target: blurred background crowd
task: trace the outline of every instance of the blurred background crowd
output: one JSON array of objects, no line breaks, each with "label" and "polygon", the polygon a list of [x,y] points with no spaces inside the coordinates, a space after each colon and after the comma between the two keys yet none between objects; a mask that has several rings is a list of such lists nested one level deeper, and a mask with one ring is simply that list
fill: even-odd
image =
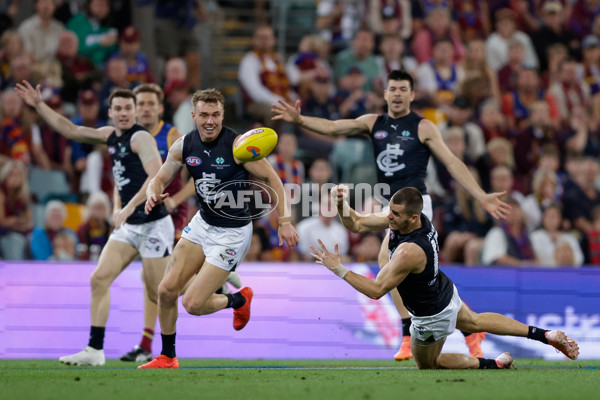
[{"label": "blurred background crowd", "polygon": [[[277,215],[272,214],[254,222],[255,229],[248,261],[308,260],[309,247],[319,236],[329,245],[336,242],[347,260],[375,263],[382,236],[377,234],[358,235],[347,232],[336,218],[323,215],[330,202],[319,190],[327,183],[376,183],[375,166],[369,137],[329,138],[271,120],[271,104],[281,99],[291,102],[301,99],[303,114],[332,119],[355,118],[366,113],[386,113],[383,97],[386,76],[393,69],[406,69],[415,79],[413,110],[436,123],[452,152],[465,162],[486,191],[508,191],[505,200],[514,207],[507,221],[493,221],[432,157],[426,182],[434,204],[434,223],[440,235],[442,262],[481,265],[539,266],[543,267],[600,265],[600,0],[228,0],[114,0],[0,0],[0,257],[4,259],[95,260],[111,231],[112,170],[106,147],[72,143],[49,128],[14,92],[15,83],[24,80],[41,85],[45,102],[77,124],[96,127],[107,124],[108,95],[115,87],[132,88],[146,82],[159,83],[165,94],[163,119],[185,133],[194,129],[190,97],[195,89],[215,87],[226,95],[225,124],[241,132],[257,126],[273,126],[280,135],[277,150],[268,158],[285,183],[313,185],[305,189],[316,196],[308,212],[295,205],[294,213],[301,244],[297,249],[277,248]],[[360,204],[351,204],[360,211],[379,210],[377,201],[368,197]],[[198,209],[192,197],[189,217]]]}]

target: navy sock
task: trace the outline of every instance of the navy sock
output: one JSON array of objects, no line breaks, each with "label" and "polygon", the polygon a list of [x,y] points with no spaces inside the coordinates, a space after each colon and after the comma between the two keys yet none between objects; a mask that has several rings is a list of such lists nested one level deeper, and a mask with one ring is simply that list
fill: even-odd
[{"label": "navy sock", "polygon": [[499,369],[499,368],[494,359],[492,359],[478,358],[480,362],[479,369]]},{"label": "navy sock", "polygon": [[462,333],[464,337],[467,337],[471,335],[472,333],[467,332],[463,331],[460,332]]},{"label": "navy sock", "polygon": [[545,344],[549,344],[545,336],[546,330],[532,326],[529,326],[529,329],[527,337],[529,339],[536,340],[541,342]]},{"label": "navy sock", "polygon": [[411,318],[410,317],[408,318],[402,318],[402,335],[405,336],[411,336],[410,331],[411,322]]},{"label": "navy sock", "polygon": [[246,299],[244,298],[240,292],[237,292],[232,294],[230,293],[224,295],[228,298],[228,302],[226,308],[230,308],[237,309],[241,307],[246,303]]},{"label": "navy sock", "polygon": [[99,350],[103,349],[103,345],[105,333],[105,327],[103,327],[91,326],[89,340],[87,345],[95,349]]},{"label": "navy sock", "polygon": [[166,356],[170,358],[174,358],[176,356],[175,347],[175,341],[176,333],[170,334],[171,335],[166,335],[161,333],[162,343],[162,349],[161,354]]}]

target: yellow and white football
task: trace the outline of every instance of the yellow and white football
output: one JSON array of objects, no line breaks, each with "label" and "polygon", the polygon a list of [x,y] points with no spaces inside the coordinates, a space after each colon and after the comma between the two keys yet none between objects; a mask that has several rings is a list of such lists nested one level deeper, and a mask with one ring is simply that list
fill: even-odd
[{"label": "yellow and white football", "polygon": [[278,139],[277,133],[272,129],[265,127],[252,129],[241,136],[233,147],[233,154],[235,158],[243,162],[259,160],[268,156],[275,147]]}]

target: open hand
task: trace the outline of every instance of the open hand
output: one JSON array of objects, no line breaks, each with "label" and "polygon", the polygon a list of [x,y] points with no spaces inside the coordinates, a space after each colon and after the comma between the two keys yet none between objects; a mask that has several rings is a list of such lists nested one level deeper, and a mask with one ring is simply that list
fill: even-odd
[{"label": "open hand", "polygon": [[302,121],[300,104],[301,106],[301,101],[297,100],[293,106],[286,102],[282,100],[278,100],[278,104],[272,104],[271,112],[275,115],[270,119],[275,120],[284,120],[284,121],[296,124],[301,124]]},{"label": "open hand", "polygon": [[330,270],[335,272],[335,268],[341,263],[341,260],[338,248],[338,244],[335,244],[334,249],[334,253],[329,252],[321,240],[319,238],[318,242],[322,249],[318,249],[311,245],[312,252],[309,254],[316,259],[316,263],[321,264],[325,266]]},{"label": "open hand", "polygon": [[506,191],[502,192],[498,192],[487,194],[481,201],[483,207],[491,214],[493,218],[498,219],[505,219],[510,211],[512,207],[499,199],[506,194]]},{"label": "open hand", "polygon": [[27,105],[34,107],[42,101],[40,85],[37,85],[35,89],[29,82],[23,80],[22,83],[17,83],[15,89],[16,93],[20,96]]}]

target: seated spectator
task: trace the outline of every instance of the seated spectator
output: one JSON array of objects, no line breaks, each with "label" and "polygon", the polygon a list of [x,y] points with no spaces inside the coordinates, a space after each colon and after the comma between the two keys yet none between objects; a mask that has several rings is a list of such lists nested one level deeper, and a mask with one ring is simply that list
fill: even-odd
[{"label": "seated spectator", "polygon": [[[483,92],[483,97],[492,97],[495,101],[500,102],[501,96],[497,72],[490,68],[486,60],[485,41],[478,38],[474,38],[468,42],[465,57],[463,63],[463,68],[466,79],[477,77],[483,78],[485,89]],[[479,103],[470,103],[474,105]]]},{"label": "seated spectator", "polygon": [[495,14],[496,20],[496,30],[488,36],[486,43],[486,56],[488,64],[495,71],[499,70],[508,62],[508,51],[509,43],[513,40],[517,40],[522,43],[525,51],[525,64],[530,68],[537,68],[539,64],[531,39],[527,34],[517,30],[515,20],[516,16],[514,11],[507,8],[498,10]]},{"label": "seated spectator", "polygon": [[116,88],[132,89],[134,85],[128,81],[128,75],[127,62],[122,58],[113,57],[109,59],[106,64],[105,71],[104,81],[100,90],[99,95],[101,102],[101,110],[100,115],[103,119],[108,116],[109,103],[108,102],[110,94]]},{"label": "seated spectator", "polygon": [[372,1],[368,2],[368,9],[366,12],[366,16],[367,23],[370,29],[379,36],[383,37],[387,35],[398,35],[402,40],[409,39],[412,34],[412,6],[410,0],[393,0],[391,1]]},{"label": "seated spectator", "polygon": [[343,260],[348,260],[349,245],[348,232],[344,227],[337,219],[337,210],[330,197],[325,193],[321,198],[320,203],[319,214],[302,220],[298,223],[297,228],[298,234],[303,238],[298,247],[298,251],[302,260],[307,261],[313,259],[309,254],[314,251],[310,247],[321,248],[318,242],[318,238],[324,243],[327,248],[334,248],[335,245]]},{"label": "seated spectator", "polygon": [[466,147],[465,152],[465,159],[468,163],[472,163],[479,159],[485,152],[485,138],[482,130],[479,125],[472,121],[474,114],[472,105],[464,97],[458,96],[448,109],[447,122],[447,128],[458,127],[463,129],[465,134]]},{"label": "seated spectator", "polygon": [[78,260],[84,260],[97,261],[102,249],[106,244],[112,230],[112,226],[109,220],[111,213],[111,205],[108,196],[102,192],[96,192],[90,195],[86,203],[86,214],[84,222],[77,228],[77,236],[79,241],[78,250]]},{"label": "seated spectator", "polygon": [[541,76],[542,88],[547,89],[555,83],[559,81],[560,69],[561,63],[569,57],[568,49],[564,44],[560,43],[556,43],[549,46],[547,50],[548,57],[548,67],[546,71],[542,72]]},{"label": "seated spectator", "polygon": [[361,72],[365,79],[362,89],[368,92],[373,91],[373,85],[379,74],[379,68],[373,53],[375,44],[373,32],[365,28],[361,28],[356,34],[353,39],[350,47],[341,51],[335,56],[334,69],[334,79],[340,86],[340,79],[349,73],[347,72],[355,67]]},{"label": "seated spectator", "polygon": [[[445,232],[446,236],[441,253],[444,262],[449,263],[463,263],[466,265],[477,265],[481,262],[480,258],[485,236],[493,225],[493,221],[480,204],[460,185],[456,185],[455,195],[443,207],[441,230]],[[470,167],[470,171],[474,178],[479,182],[479,178],[476,170]]]},{"label": "seated spectator", "polygon": [[256,227],[253,231],[250,247],[243,261],[246,262],[251,262],[266,261],[264,262],[274,261],[274,255],[273,255],[265,229],[261,227]]},{"label": "seated spectator", "polygon": [[34,76],[34,65],[32,57],[29,53],[23,53],[16,56],[11,60],[8,73],[5,80],[2,83],[2,89],[13,89],[17,82],[27,81],[34,86],[37,84]]},{"label": "seated spectator", "polygon": [[485,265],[491,265],[521,267],[539,265],[540,260],[536,259],[530,239],[526,229],[523,211],[518,201],[512,198],[504,200],[512,207],[505,221],[502,221],[500,226],[494,227],[486,234],[482,250],[482,263]]},{"label": "seated spectator", "polygon": [[591,158],[587,158],[577,162],[575,168],[569,172],[571,180],[565,183],[563,196],[564,214],[566,218],[570,221],[572,228],[576,229],[583,233],[592,230],[591,214],[594,207],[600,204],[600,191],[596,188],[596,183],[599,176],[599,172],[598,160]]},{"label": "seated spectator", "polygon": [[351,252],[355,262],[377,264],[378,260],[379,251],[381,246],[381,238],[376,234],[371,232],[363,235],[358,244],[352,247]]},{"label": "seated spectator", "polygon": [[23,106],[23,102],[13,89],[7,89],[1,93],[0,112],[1,121],[0,128],[0,163],[4,160],[14,159],[19,160],[26,165],[31,164],[31,122]]},{"label": "seated spectator", "polygon": [[348,46],[359,29],[366,11],[364,0],[322,0],[318,2],[316,13],[317,19],[315,24],[320,36],[330,43],[335,54]]},{"label": "seated spectator", "polygon": [[582,42],[582,48],[583,56],[582,63],[578,65],[577,78],[579,82],[583,82],[588,88],[587,90],[592,96],[600,92],[600,39],[594,35],[588,35]]},{"label": "seated spectator", "polygon": [[10,64],[14,58],[24,53],[24,46],[22,38],[16,30],[9,29],[4,32],[0,38],[0,88],[6,88],[8,84],[7,82],[10,76]]},{"label": "seated spectator", "polygon": [[61,261],[74,261],[76,254],[76,241],[73,235],[69,233],[62,231],[57,233],[54,237],[52,241],[52,247],[53,253],[48,260]]},{"label": "seated spectator", "polygon": [[27,235],[31,232],[33,220],[26,169],[23,163],[17,160],[11,160],[4,163],[0,170],[0,257],[4,259],[13,260],[23,260],[27,258]]},{"label": "seated spectator", "polygon": [[104,63],[117,49],[118,33],[116,29],[106,25],[106,20],[109,16],[111,10],[111,6],[109,0],[88,0],[85,11],[76,15],[68,21],[66,28],[76,33],[79,40],[79,54],[93,61],[96,66],[102,67]]},{"label": "seated spectator", "polygon": [[18,31],[23,39],[25,50],[31,52],[36,61],[48,61],[54,59],[58,47],[60,35],[65,31],[64,25],[53,17],[56,7],[55,0],[35,0],[34,7],[36,11],[34,15],[24,20],[19,26]]},{"label": "seated spectator", "polygon": [[565,152],[570,153],[582,154],[587,157],[600,157],[600,125],[592,120],[585,107],[577,106],[573,108],[570,117],[570,123],[568,127],[564,127],[563,134]]},{"label": "seated spectator", "polygon": [[132,84],[149,83],[154,82],[154,78],[150,68],[148,60],[145,54],[139,49],[141,48],[139,31],[133,26],[127,26],[120,35],[119,44],[119,50],[110,57],[119,57],[124,59],[127,64],[127,80]]},{"label": "seated spectator", "polygon": [[277,212],[270,212],[268,215],[264,216],[259,220],[255,222],[255,230],[258,229],[263,231],[266,238],[267,245],[263,247],[265,252],[264,253],[265,261],[298,261],[298,255],[296,249],[285,246],[279,246],[279,241],[278,230],[279,224]]},{"label": "seated spectator", "polygon": [[486,144],[494,138],[508,138],[510,134],[508,126],[508,122],[506,118],[502,113],[500,109],[499,104],[492,100],[487,100],[481,106],[479,112],[479,118],[478,123],[482,130]]},{"label": "seated spectator", "polygon": [[461,36],[462,42],[467,43],[476,38],[485,37],[489,36],[491,29],[489,5],[488,2],[477,1],[473,0],[452,1],[452,14],[458,26],[458,31]]},{"label": "seated spectator", "polygon": [[452,62],[461,62],[465,55],[465,50],[460,37],[452,28],[451,23],[451,18],[448,9],[439,6],[432,9],[428,14],[425,21],[426,28],[418,31],[415,35],[412,44],[412,51],[419,63],[429,62],[433,56],[433,46],[439,40],[445,38],[449,38],[453,45],[452,58]]},{"label": "seated spectator", "polygon": [[482,182],[482,186],[487,191],[494,184],[490,182],[493,180],[492,176],[496,167],[503,167],[509,170],[502,173],[502,178],[509,174],[510,178],[510,181],[502,181],[507,185],[506,190],[512,190],[514,183],[514,170],[515,166],[514,157],[514,150],[509,140],[502,138],[497,138],[492,140],[487,144],[485,155],[478,160],[474,165],[477,169]]},{"label": "seated spectator", "polygon": [[338,105],[339,114],[342,119],[354,119],[368,113],[373,112],[374,101],[377,96],[371,92],[367,92],[363,89],[366,78],[362,73],[358,67],[351,67],[345,75],[338,80],[338,88],[335,94],[335,100]]},{"label": "seated spectator", "polygon": [[500,92],[503,93],[510,92],[516,90],[517,85],[516,84],[519,72],[525,65],[525,48],[523,43],[518,39],[513,39],[508,42],[508,54],[506,63],[498,70],[498,79]]},{"label": "seated spectator", "polygon": [[301,208],[298,220],[311,216],[319,216],[319,206],[322,196],[328,196],[328,192],[324,192],[326,184],[332,182],[333,171],[331,165],[327,159],[323,158],[317,158],[313,160],[308,169],[308,179],[306,179],[307,185],[302,185],[303,191],[301,194]]},{"label": "seated spectator", "polygon": [[433,47],[433,54],[432,58],[429,62],[423,63],[418,67],[416,74],[418,84],[416,91],[430,100],[437,106],[449,106],[454,100],[459,93],[462,81],[465,79],[464,69],[453,61],[453,46],[452,42],[448,37],[437,40]]},{"label": "seated spectator", "polygon": [[278,174],[283,184],[287,184],[291,183],[299,185],[303,183],[304,179],[304,165],[298,160],[294,158],[298,147],[296,136],[292,133],[288,132],[284,132],[279,135],[276,152],[268,156],[268,160]]},{"label": "seated spectator", "polygon": [[553,204],[559,201],[560,194],[558,188],[558,177],[555,171],[547,169],[538,168],[533,175],[532,184],[532,193],[526,196],[522,202],[522,206],[525,216],[528,229],[531,232],[539,228],[542,221],[543,210]]},{"label": "seated spectator", "polygon": [[54,253],[53,242],[56,235],[60,233],[67,233],[75,237],[75,234],[70,229],[64,226],[64,222],[67,216],[66,208],[63,202],[56,200],[52,200],[47,203],[45,209],[45,218],[44,225],[36,227],[33,231],[30,244],[30,249],[34,260],[49,260]]},{"label": "seated spectator", "polygon": [[189,92],[189,87],[186,81],[182,80],[171,80],[164,89],[165,103],[169,105],[168,109],[173,113],[169,116],[165,116],[165,120],[171,119],[173,124],[179,131],[185,134],[194,130],[197,129],[195,122],[191,116],[193,109],[191,101],[191,96]]},{"label": "seated spectator", "polygon": [[548,267],[568,266],[579,267],[583,264],[584,258],[580,245],[576,237],[569,233],[562,231],[562,213],[560,205],[554,203],[544,209],[541,228],[531,233],[530,237],[536,259],[540,260],[541,266]]},{"label": "seated spectator", "polygon": [[393,70],[404,70],[412,74],[416,72],[418,65],[417,61],[411,56],[405,54],[405,47],[404,42],[398,33],[391,33],[382,36],[379,46],[380,55],[376,56],[376,60],[379,68],[379,75],[374,86],[377,93],[382,95],[386,85],[388,74]]},{"label": "seated spectator", "polygon": [[293,90],[285,71],[285,66],[281,56],[276,52],[275,47],[276,42],[273,30],[270,26],[259,26],[253,33],[253,50],[245,54],[240,63],[238,74],[245,98],[248,113],[263,125],[273,127],[275,122],[271,120],[271,104],[276,103],[280,98],[289,102],[296,99],[296,95]]},{"label": "seated spectator", "polygon": [[70,31],[66,31],[60,35],[58,48],[56,56],[61,65],[63,86],[61,89],[61,96],[65,102],[72,103],[76,102],[78,91],[85,88],[99,88],[102,81],[102,74],[99,68],[96,67],[92,61],[77,53],[78,49],[78,39],[76,34]]},{"label": "seated spectator", "polygon": [[302,99],[306,98],[308,94],[311,82],[318,76],[331,75],[331,68],[327,60],[329,55],[329,44],[322,38],[316,35],[308,35],[303,37],[298,46],[298,52],[289,57],[286,66],[286,74],[290,83],[301,98]]},{"label": "seated spectator", "polygon": [[600,206],[595,206],[592,211],[592,224],[590,229],[586,232],[587,242],[587,262],[592,265],[600,265]]},{"label": "seated spectator", "polygon": [[589,86],[585,85],[578,79],[577,70],[579,64],[573,59],[567,58],[560,63],[558,81],[552,84],[547,92],[552,95],[556,102],[559,113],[560,122],[563,124],[568,124],[570,115],[575,106],[580,106],[585,107],[589,104],[591,96],[589,90]]}]

